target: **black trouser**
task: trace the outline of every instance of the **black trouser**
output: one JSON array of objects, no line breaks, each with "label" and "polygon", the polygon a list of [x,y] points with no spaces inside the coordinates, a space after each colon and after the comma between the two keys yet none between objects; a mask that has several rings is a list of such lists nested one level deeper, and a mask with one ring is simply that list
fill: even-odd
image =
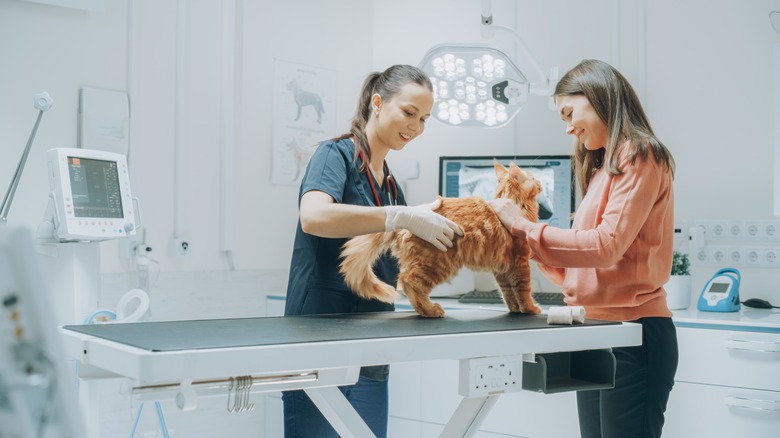
[{"label": "black trouser", "polygon": [[660,437],[664,421],[664,414],[678,364],[678,349],[676,331],[671,318],[643,318],[635,322],[642,324],[643,334],[643,342],[642,346],[613,348],[617,363],[614,389],[604,390],[578,391],[577,398],[580,430],[582,438],[643,438]]}]

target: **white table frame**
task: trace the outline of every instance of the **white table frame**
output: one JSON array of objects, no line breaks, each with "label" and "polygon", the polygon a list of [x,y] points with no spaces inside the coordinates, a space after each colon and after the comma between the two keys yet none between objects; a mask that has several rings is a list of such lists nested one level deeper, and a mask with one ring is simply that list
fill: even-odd
[{"label": "white table frame", "polygon": [[[461,379],[468,360],[492,358],[503,361],[510,355],[532,360],[535,354],[607,349],[615,347],[640,345],[642,341],[641,326],[637,324],[624,323],[615,325],[557,326],[553,328],[506,330],[485,332],[393,337],[334,341],[154,352],[62,328],[67,352],[80,363],[79,374],[84,379],[127,377],[133,380],[134,394],[142,400],[186,399],[201,396],[225,395],[228,377],[252,375],[254,383],[252,393],[297,389],[303,388],[341,437],[369,437],[374,436],[337,387],[356,383],[361,366],[447,359],[461,360]],[[471,436],[503,390],[472,396],[466,394],[444,430],[442,437]],[[457,317],[457,310],[448,312],[448,317]],[[489,310],[485,315],[496,315]]]}]

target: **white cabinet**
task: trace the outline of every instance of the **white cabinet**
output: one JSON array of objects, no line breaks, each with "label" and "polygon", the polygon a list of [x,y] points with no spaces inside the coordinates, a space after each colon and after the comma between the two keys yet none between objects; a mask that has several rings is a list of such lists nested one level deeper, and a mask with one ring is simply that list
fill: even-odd
[{"label": "white cabinet", "polygon": [[734,330],[723,330],[700,328],[677,327],[680,362],[667,409],[664,436],[673,438],[694,436],[723,437],[743,436],[754,438],[780,438],[780,333],[770,333]]}]

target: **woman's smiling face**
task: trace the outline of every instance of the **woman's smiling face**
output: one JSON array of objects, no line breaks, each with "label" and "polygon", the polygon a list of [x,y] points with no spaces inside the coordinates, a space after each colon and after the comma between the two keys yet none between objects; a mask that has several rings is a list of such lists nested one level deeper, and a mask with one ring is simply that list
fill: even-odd
[{"label": "woman's smiling face", "polygon": [[606,123],[600,118],[588,99],[583,95],[560,95],[556,97],[556,105],[561,117],[563,121],[567,123],[566,133],[573,135],[589,150],[598,150],[606,145],[608,138],[608,129]]},{"label": "woman's smiling face", "polygon": [[400,150],[412,140],[424,132],[426,120],[429,118],[433,103],[433,95],[429,89],[416,83],[411,82],[402,86],[397,94],[388,100],[383,101],[377,93],[371,98],[375,111],[373,115],[375,120],[374,131],[377,139],[389,150]]}]

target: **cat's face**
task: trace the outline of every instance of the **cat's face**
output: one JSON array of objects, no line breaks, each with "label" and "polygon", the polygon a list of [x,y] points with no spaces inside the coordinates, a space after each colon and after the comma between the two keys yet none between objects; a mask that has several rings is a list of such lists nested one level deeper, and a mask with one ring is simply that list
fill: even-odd
[{"label": "cat's face", "polygon": [[498,181],[495,197],[511,199],[519,205],[525,205],[531,202],[535,202],[536,197],[541,193],[542,189],[541,183],[534,178],[532,174],[518,167],[512,161],[508,169],[495,160],[494,165]]}]

